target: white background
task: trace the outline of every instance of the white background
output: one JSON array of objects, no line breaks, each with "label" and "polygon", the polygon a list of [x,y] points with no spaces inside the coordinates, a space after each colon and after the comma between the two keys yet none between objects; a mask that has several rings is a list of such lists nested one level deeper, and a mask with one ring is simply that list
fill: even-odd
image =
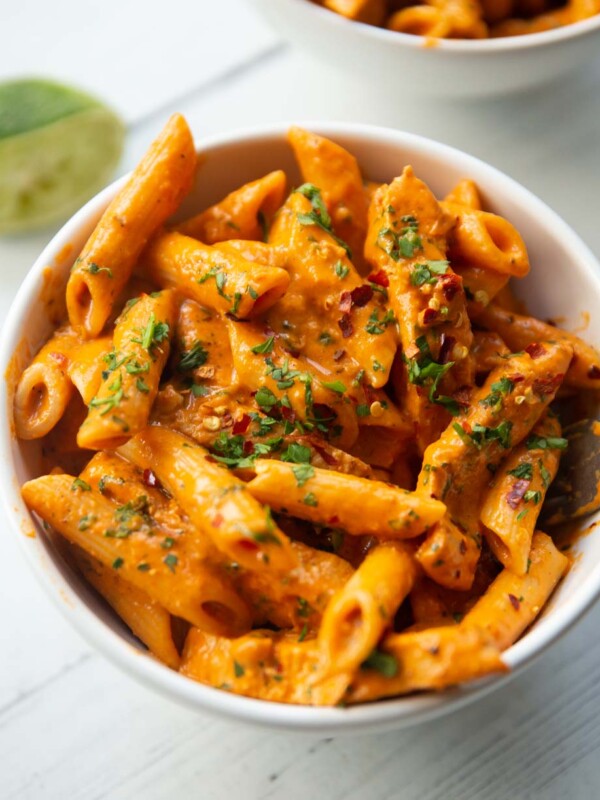
[{"label": "white background", "polygon": [[[280,798],[448,800],[590,799],[600,796],[600,608],[595,609],[538,662],[506,688],[454,715],[404,732],[330,740],[258,730],[185,711],[141,688],[88,648],[37,587],[2,518],[0,554],[0,799],[63,800],[146,800]],[[398,127],[452,144],[487,160],[529,187],[563,216],[600,256],[600,62],[562,83],[531,94],[469,103],[403,96],[401,76],[389,75],[377,86],[340,73],[281,42],[241,0],[171,0],[167,3],[130,0],[8,0],[0,4],[0,77],[37,73],[73,81],[105,97],[128,121],[129,137],[121,171],[131,168],[172,110],[185,113],[200,143],[204,135],[268,121],[317,119],[352,120]],[[21,279],[53,232],[47,230],[33,235],[0,240],[0,320],[5,314]]]}]

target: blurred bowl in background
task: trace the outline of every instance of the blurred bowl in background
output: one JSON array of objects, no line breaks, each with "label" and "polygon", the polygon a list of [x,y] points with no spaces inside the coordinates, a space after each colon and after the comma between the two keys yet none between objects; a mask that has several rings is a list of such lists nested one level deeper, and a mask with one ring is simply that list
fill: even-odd
[{"label": "blurred bowl in background", "polygon": [[359,76],[376,82],[390,90],[390,98],[419,92],[457,97],[475,97],[520,91],[551,82],[600,55],[600,15],[552,30],[520,36],[485,39],[437,39],[401,33],[350,20],[306,0],[249,0],[279,34],[286,39],[347,71],[351,78]]}]

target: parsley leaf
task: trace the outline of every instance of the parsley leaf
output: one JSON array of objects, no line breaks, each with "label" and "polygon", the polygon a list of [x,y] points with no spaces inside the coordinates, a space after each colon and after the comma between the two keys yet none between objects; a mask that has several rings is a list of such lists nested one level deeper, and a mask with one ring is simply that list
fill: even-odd
[{"label": "parsley leaf", "polygon": [[392,654],[386,653],[375,648],[361,665],[362,669],[373,669],[377,671],[385,677],[390,678],[395,677],[399,671],[399,667],[397,659]]},{"label": "parsley leaf", "polygon": [[273,351],[274,343],[274,335],[271,335],[262,343],[251,348],[251,351],[256,354],[269,354]]}]

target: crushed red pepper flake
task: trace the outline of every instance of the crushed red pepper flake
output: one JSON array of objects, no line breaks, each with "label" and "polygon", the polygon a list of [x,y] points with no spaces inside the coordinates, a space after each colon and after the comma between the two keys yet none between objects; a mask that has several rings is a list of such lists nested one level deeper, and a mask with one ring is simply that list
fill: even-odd
[{"label": "crushed red pepper flake", "polygon": [[242,417],[234,423],[232,430],[234,435],[241,434],[245,433],[247,431],[251,421],[249,414],[244,413]]},{"label": "crushed red pepper flake", "polygon": [[149,487],[153,488],[158,487],[159,483],[158,479],[155,474],[151,469],[147,468],[143,470],[142,479],[144,484]]},{"label": "crushed red pepper flake", "polygon": [[388,288],[390,284],[388,276],[384,270],[381,270],[377,272],[373,272],[368,276],[367,280],[379,286],[384,288]]},{"label": "crushed red pepper flake", "polygon": [[374,293],[372,287],[367,284],[354,288],[351,293],[351,298],[352,306],[363,307],[372,299]]},{"label": "crushed red pepper flake", "polygon": [[515,482],[511,490],[506,496],[506,500],[508,504],[512,509],[516,509],[523,498],[530,484],[530,481],[525,479],[520,479]]},{"label": "crushed red pepper flake", "polygon": [[520,609],[520,602],[518,598],[514,595],[510,593],[509,592],[508,597],[508,598],[515,611],[519,611]]},{"label": "crushed red pepper flake", "polygon": [[531,343],[525,348],[525,352],[527,352],[533,360],[537,359],[546,353],[546,348],[542,344],[538,343]]},{"label": "crushed red pepper flake", "polygon": [[343,338],[348,338],[352,335],[353,331],[353,327],[351,319],[349,313],[344,313],[342,317],[338,321],[338,325],[342,333]]}]

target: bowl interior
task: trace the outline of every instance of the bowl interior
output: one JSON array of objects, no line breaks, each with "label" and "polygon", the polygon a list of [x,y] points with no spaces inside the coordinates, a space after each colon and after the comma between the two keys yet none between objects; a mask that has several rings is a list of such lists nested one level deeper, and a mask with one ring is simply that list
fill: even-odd
[{"label": "bowl interior", "polygon": [[[14,303],[4,331],[0,362],[7,376],[0,402],[6,404],[7,413],[0,422],[0,453],[6,476],[1,488],[5,508],[42,582],[77,627],[107,654],[154,687],[191,706],[211,709],[256,722],[323,731],[392,727],[445,711],[499,682],[496,678],[436,695],[423,695],[347,709],[318,709],[283,706],[238,697],[191,682],[155,662],[140,645],[97,595],[65,564],[55,543],[34,523],[20,499],[19,484],[40,473],[40,444],[17,442],[12,430],[12,391],[20,373],[37,348],[55,326],[56,299],[62,297],[71,264],[119,185],[118,181],[87,204],[52,240],[26,279]],[[531,274],[519,284],[519,293],[535,315],[560,319],[563,326],[577,329],[588,312],[594,312],[600,298],[600,270],[596,260],[566,224],[524,188],[479,160],[442,145],[412,135],[366,126],[304,123],[305,127],[332,137],[356,155],[366,178],[377,181],[391,180],[408,163],[441,197],[462,177],[473,177],[481,187],[486,207],[509,218],[519,229],[528,247],[533,267]],[[204,162],[193,189],[177,216],[184,217],[209,205],[234,188],[275,168],[285,169],[292,187],[301,180],[285,138],[286,126],[281,125],[266,133],[248,132],[201,143],[200,152]],[[564,631],[596,598],[600,585],[600,536],[581,536],[571,551],[575,556],[573,566],[535,627],[504,655],[513,669],[523,665]],[[593,344],[600,345],[600,315],[591,315],[584,337]],[[596,516],[580,522],[582,532],[596,522]]]}]

